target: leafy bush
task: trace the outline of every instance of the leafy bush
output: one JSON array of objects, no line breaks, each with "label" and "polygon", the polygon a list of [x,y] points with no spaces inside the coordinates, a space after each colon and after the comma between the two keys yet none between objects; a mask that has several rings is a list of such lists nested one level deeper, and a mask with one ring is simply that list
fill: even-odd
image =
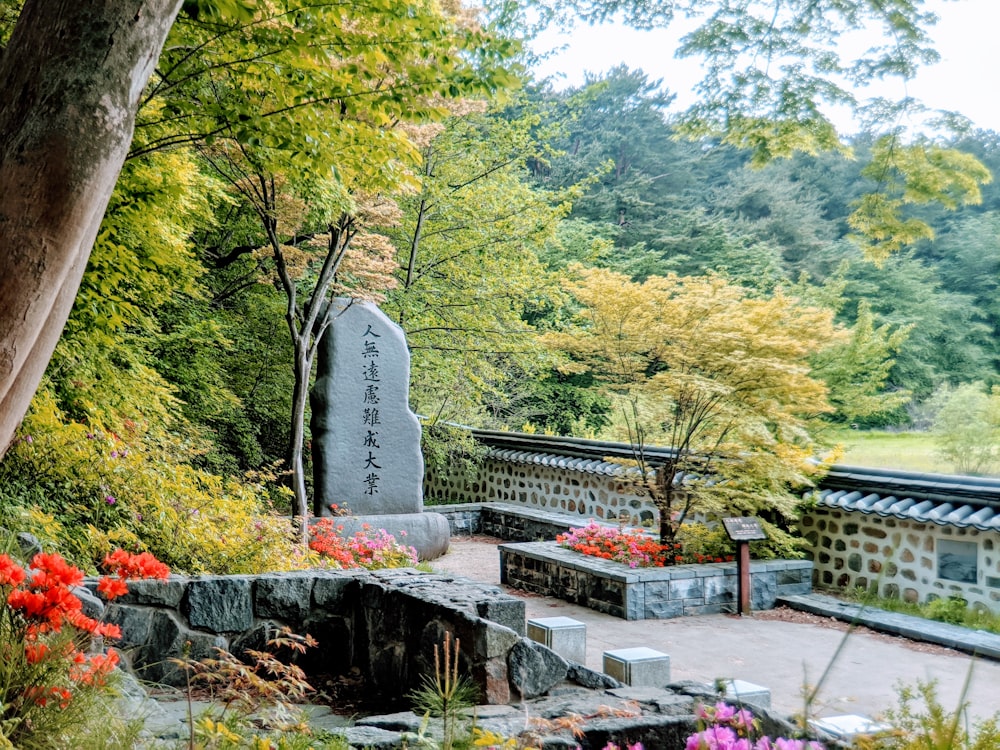
[{"label": "leafy bush", "polygon": [[[937,696],[935,681],[919,681],[915,688],[905,687],[899,690],[899,707],[887,712],[885,719],[893,728],[890,732],[871,738],[859,739],[855,744],[856,750],[1000,750],[1000,713],[970,727],[965,716],[966,704],[958,705],[954,711],[949,711],[942,706]],[[918,706],[923,703],[923,710]]]},{"label": "leafy bush", "polygon": [[[125,738],[132,730],[108,717],[115,715],[109,704],[114,696],[108,688],[108,678],[120,658],[115,650],[94,650],[95,639],[119,638],[120,628],[100,622],[84,614],[82,602],[73,590],[83,582],[83,571],[66,563],[59,554],[35,554],[27,570],[7,554],[0,554],[0,695],[0,747],[53,748],[97,746],[96,737],[108,738],[108,728],[119,733],[115,746],[131,746]],[[128,592],[126,581],[141,578],[167,578],[169,569],[150,555],[130,555],[119,550],[106,558],[105,566],[112,574],[99,580],[97,592],[109,600]]]},{"label": "leafy bush", "polygon": [[86,423],[68,419],[48,391],[40,391],[17,440],[0,467],[0,523],[10,529],[35,533],[47,548],[54,548],[89,570],[115,546],[150,551],[173,568],[190,573],[248,573],[301,567],[315,560],[296,546],[291,520],[277,515],[268,501],[268,489],[275,479],[265,474],[252,474],[239,478],[217,476],[189,464],[193,447],[175,435],[127,419],[112,429],[92,419]]},{"label": "leafy bush", "polygon": [[926,605],[926,609],[927,617],[934,620],[952,624],[960,625],[964,624],[968,610],[968,604],[965,599],[958,597],[950,597],[946,599],[938,599],[931,602]]}]

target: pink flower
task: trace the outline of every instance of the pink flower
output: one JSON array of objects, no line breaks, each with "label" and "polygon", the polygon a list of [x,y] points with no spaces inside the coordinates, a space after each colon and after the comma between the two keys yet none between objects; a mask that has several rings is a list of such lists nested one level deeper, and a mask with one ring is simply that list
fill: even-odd
[{"label": "pink flower", "polygon": [[721,724],[728,723],[732,720],[736,713],[736,709],[732,706],[723,702],[718,702],[715,707],[714,720]]},{"label": "pink flower", "polygon": [[117,501],[115,497],[111,495],[107,495],[106,497],[105,495],[105,501],[108,505],[112,505],[116,504]]}]

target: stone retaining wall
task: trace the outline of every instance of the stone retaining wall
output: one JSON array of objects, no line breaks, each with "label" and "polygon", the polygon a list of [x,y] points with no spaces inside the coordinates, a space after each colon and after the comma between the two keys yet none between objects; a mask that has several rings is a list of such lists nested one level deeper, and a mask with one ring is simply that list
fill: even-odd
[{"label": "stone retaining wall", "polygon": [[466,536],[476,534],[487,535],[510,541],[520,542],[553,540],[559,534],[566,533],[570,528],[584,525],[587,520],[574,515],[536,510],[506,503],[465,503],[455,505],[435,506],[434,510],[444,516],[448,522],[452,536]]},{"label": "stone retaining wall", "polygon": [[902,519],[816,507],[804,516],[800,523],[802,533],[809,542],[815,568],[814,585],[826,587],[857,587],[874,591],[881,596],[902,598],[911,602],[922,602],[953,596],[964,598],[972,607],[995,611],[1000,600],[1000,547],[995,534],[974,529],[915,522]]},{"label": "stone retaining wall", "polygon": [[[626,565],[584,555],[560,546],[553,541],[501,545],[501,582],[528,591],[561,599],[629,620],[664,619],[688,615],[735,612],[737,597],[737,569],[735,563],[672,566],[665,568],[630,568]],[[812,563],[800,559],[751,562],[752,610],[773,609],[777,597],[809,593],[811,589]]]},{"label": "stone retaining wall", "polygon": [[106,607],[106,620],[122,626],[120,645],[139,677],[150,682],[183,685],[184,672],[170,660],[187,655],[192,658],[214,657],[219,647],[238,655],[247,649],[266,650],[268,637],[281,625],[315,637],[320,645],[298,660],[307,673],[341,675],[356,667],[366,677],[367,686],[389,701],[400,699],[419,686],[423,676],[433,674],[434,650],[448,632],[461,643],[460,668],[480,685],[485,703],[508,704],[512,695],[535,696],[567,677],[568,664],[552,652],[525,638],[525,603],[494,587],[453,576],[425,574],[409,569],[370,571],[318,570],[250,576],[171,577],[168,582],[138,581],[130,584],[131,593]]}]

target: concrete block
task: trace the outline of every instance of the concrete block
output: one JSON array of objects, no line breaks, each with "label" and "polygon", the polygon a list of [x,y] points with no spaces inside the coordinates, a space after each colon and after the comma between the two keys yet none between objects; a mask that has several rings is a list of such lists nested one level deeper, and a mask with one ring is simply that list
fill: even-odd
[{"label": "concrete block", "polygon": [[527,623],[527,635],[531,640],[544,645],[568,661],[586,665],[586,627],[584,623],[569,617],[530,618]]},{"label": "concrete block", "polygon": [[738,679],[723,681],[724,693],[723,700],[733,705],[749,706],[767,709],[771,709],[771,691],[766,687]]},{"label": "concrete block", "polygon": [[603,655],[603,668],[605,673],[626,685],[635,686],[663,687],[670,682],[670,657],[666,654],[647,647],[630,648],[605,651]]},{"label": "concrete block", "polygon": [[859,737],[875,735],[891,731],[891,726],[862,715],[848,714],[838,716],[810,719],[809,723],[811,727],[839,740],[850,742]]}]

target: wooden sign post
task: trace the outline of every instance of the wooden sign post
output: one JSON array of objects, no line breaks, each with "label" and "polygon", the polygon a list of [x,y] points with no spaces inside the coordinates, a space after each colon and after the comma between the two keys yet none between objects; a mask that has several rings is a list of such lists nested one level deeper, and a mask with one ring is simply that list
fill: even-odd
[{"label": "wooden sign post", "polygon": [[751,600],[750,557],[749,542],[755,540],[762,540],[767,538],[760,524],[759,519],[751,517],[736,517],[722,519],[727,534],[731,540],[737,543],[738,604],[738,614],[742,615],[747,614],[751,611]]}]

